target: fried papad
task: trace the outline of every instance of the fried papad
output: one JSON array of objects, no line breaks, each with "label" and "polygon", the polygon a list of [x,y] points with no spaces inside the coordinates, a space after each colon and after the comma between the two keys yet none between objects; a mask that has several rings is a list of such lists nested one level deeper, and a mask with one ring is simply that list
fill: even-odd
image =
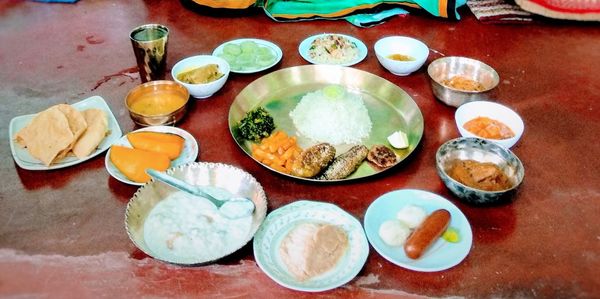
[{"label": "fried papad", "polygon": [[75,138],[70,128],[68,118],[57,106],[53,106],[37,114],[29,125],[22,129],[16,134],[15,138],[19,144],[27,148],[30,154],[34,157],[40,160],[47,166],[56,160],[59,154],[74,143]]},{"label": "fried papad", "polygon": [[88,109],[81,112],[87,124],[87,129],[76,142],[72,149],[72,150],[76,157],[81,158],[89,156],[97,147],[105,137],[108,131],[108,123],[106,113],[100,109]]},{"label": "fried papad", "polygon": [[69,125],[74,137],[73,142],[69,146],[59,153],[56,159],[60,159],[66,156],[70,152],[73,147],[75,143],[84,132],[87,128],[87,124],[83,115],[80,111],[67,104],[59,104],[55,106],[65,115],[68,121]]}]

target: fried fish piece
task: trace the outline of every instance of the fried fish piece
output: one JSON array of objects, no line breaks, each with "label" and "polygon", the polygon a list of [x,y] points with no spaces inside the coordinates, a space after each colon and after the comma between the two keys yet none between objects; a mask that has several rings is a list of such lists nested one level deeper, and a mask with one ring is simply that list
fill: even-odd
[{"label": "fried fish piece", "polygon": [[321,143],[305,149],[301,152],[299,157],[293,162],[291,174],[295,176],[310,178],[317,175],[331,163],[335,156],[335,148],[331,144],[325,143]]},{"label": "fried fish piece", "polygon": [[397,157],[394,151],[384,145],[374,145],[370,150],[367,156],[367,160],[373,163],[381,168],[385,168],[395,165],[397,160]]},{"label": "fried fish piece", "polygon": [[218,64],[208,64],[203,66],[187,71],[182,72],[177,75],[177,79],[185,83],[192,84],[204,84],[220,79],[224,74],[220,72]]},{"label": "fried fish piece", "polygon": [[355,171],[366,157],[369,151],[367,147],[363,145],[356,145],[346,152],[336,157],[329,167],[325,171],[322,175],[318,176],[317,179],[322,180],[331,180],[342,179],[347,177]]}]

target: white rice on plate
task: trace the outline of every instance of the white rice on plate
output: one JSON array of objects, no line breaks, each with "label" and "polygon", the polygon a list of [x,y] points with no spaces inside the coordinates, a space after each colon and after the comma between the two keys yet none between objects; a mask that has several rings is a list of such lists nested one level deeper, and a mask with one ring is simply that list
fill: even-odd
[{"label": "white rice on plate", "polygon": [[306,94],[289,114],[298,132],[316,142],[325,142],[333,145],[346,144],[354,144],[361,143],[362,139],[368,137],[370,133],[372,125],[367,109],[360,95],[348,92],[343,87],[337,86],[329,86],[322,89]]}]

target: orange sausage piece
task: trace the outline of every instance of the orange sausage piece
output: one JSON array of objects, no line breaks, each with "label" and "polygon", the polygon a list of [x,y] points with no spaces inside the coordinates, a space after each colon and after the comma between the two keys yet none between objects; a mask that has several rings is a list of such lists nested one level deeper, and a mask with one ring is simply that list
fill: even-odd
[{"label": "orange sausage piece", "polygon": [[407,256],[412,259],[419,259],[427,249],[442,235],[449,225],[451,217],[450,212],[442,208],[431,213],[415,231],[408,238],[404,246],[404,250]]}]

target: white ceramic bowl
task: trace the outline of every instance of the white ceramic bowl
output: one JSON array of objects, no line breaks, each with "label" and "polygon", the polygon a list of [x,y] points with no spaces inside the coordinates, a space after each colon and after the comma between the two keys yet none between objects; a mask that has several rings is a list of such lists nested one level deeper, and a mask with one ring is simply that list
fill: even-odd
[{"label": "white ceramic bowl", "polygon": [[[462,137],[475,137],[487,140],[498,144],[508,149],[514,145],[521,137],[524,131],[524,124],[520,116],[514,111],[506,106],[494,102],[484,101],[472,101],[459,106],[455,113],[455,122]],[[510,127],[515,135],[514,137],[505,139],[494,139],[482,138],[472,133],[464,128],[465,123],[477,117],[487,117],[501,122]]]},{"label": "white ceramic bowl", "polygon": [[[413,38],[402,36],[391,36],[380,39],[375,43],[374,48],[377,58],[384,67],[395,75],[405,76],[419,69],[424,64],[428,57],[429,53],[428,47],[422,42]],[[400,61],[387,58],[393,54],[398,54],[407,55],[416,59],[412,61]]]},{"label": "white ceramic bowl", "polygon": [[[226,60],[219,57],[210,55],[198,55],[183,59],[176,63],[171,70],[171,74],[174,80],[187,88],[191,96],[198,99],[208,98],[222,88],[227,80],[230,72],[230,67]],[[217,80],[203,84],[191,84],[185,83],[177,79],[177,75],[182,72],[195,68],[203,66],[208,64],[217,64],[221,73],[223,73],[223,76]]]}]

